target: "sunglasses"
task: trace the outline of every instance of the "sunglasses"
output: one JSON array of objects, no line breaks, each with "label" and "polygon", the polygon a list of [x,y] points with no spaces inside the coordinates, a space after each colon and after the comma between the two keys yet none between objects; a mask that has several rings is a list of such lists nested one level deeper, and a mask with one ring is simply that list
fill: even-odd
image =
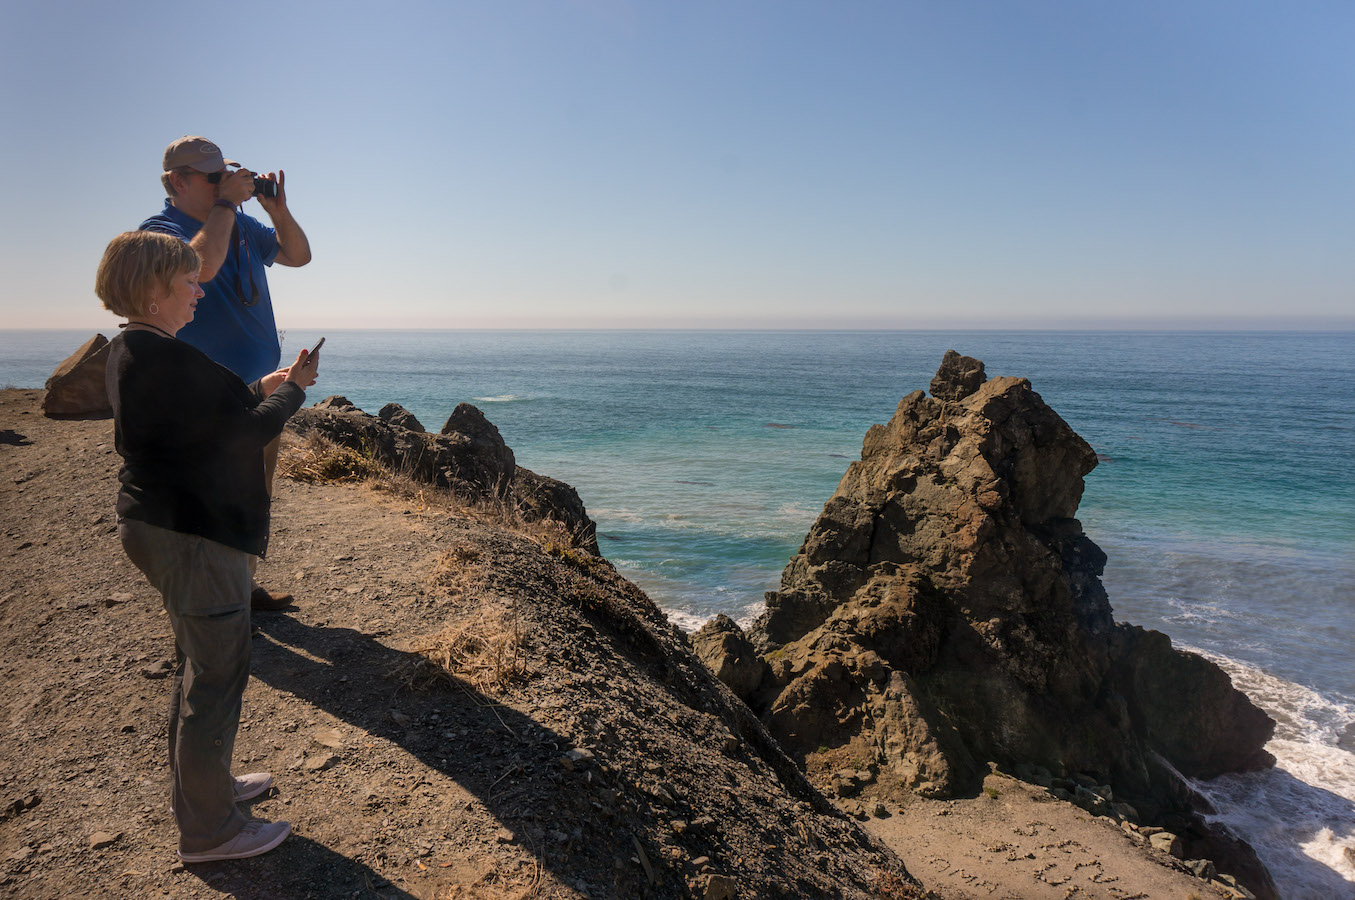
[{"label": "sunglasses", "polygon": [[228,173],[224,170],[207,173],[203,173],[208,183],[212,184],[216,184],[220,183],[223,177]]}]

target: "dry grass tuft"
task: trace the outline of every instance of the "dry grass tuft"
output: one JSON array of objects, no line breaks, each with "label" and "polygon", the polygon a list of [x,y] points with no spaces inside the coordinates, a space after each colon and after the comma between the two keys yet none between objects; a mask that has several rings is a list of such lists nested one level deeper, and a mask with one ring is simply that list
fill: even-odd
[{"label": "dry grass tuft", "polygon": [[525,871],[512,874],[496,869],[492,869],[479,877],[471,884],[450,885],[446,893],[439,895],[438,900],[525,900],[541,896],[540,891],[544,887],[540,859],[533,859],[531,866]]},{"label": "dry grass tuft", "polygon": [[406,685],[412,689],[426,690],[440,683],[469,685],[481,693],[492,696],[527,676],[526,649],[521,619],[515,602],[503,608],[495,608],[483,603],[477,611],[441,631],[415,650],[425,659],[405,674]]},{"label": "dry grass tuft", "polygon": [[583,544],[581,536],[555,519],[527,520],[521,508],[509,500],[468,497],[449,489],[416,479],[411,472],[393,470],[376,460],[372,454],[338,444],[318,434],[311,434],[299,441],[294,438],[287,440],[279,457],[278,475],[309,483],[331,483],[364,482],[374,489],[408,501],[420,512],[438,510],[466,515],[488,526],[524,535],[546,550],[548,544],[571,550]]},{"label": "dry grass tuft", "polygon": [[335,443],[313,434],[302,444],[288,447],[287,452],[279,459],[278,474],[306,483],[338,483],[366,481],[387,476],[388,470],[368,454]]},{"label": "dry grass tuft", "polygon": [[451,597],[470,593],[474,588],[483,586],[487,572],[486,566],[481,563],[482,553],[480,549],[470,544],[455,544],[443,554],[433,566],[430,576],[430,580],[433,586],[444,591]]}]

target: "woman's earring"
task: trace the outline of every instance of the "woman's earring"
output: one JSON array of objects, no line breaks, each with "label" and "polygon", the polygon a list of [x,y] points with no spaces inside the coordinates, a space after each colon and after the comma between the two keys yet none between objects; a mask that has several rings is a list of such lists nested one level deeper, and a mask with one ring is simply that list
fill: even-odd
[{"label": "woman's earring", "polygon": [[148,311],[150,315],[154,316],[158,315],[159,311],[158,305],[153,302],[149,304]]}]

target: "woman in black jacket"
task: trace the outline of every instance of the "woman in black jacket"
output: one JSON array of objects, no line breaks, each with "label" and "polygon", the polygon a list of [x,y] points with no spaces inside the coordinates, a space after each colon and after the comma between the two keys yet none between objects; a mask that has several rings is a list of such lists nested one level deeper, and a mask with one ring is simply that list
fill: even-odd
[{"label": "woman in black jacket", "polygon": [[191,319],[203,292],[198,285],[199,257],[187,243],[166,234],[133,231],[113,239],[101,260],[94,289],[108,310],[127,318],[123,332],[111,342],[106,381],[115,420],[115,447],[123,458],[117,507],[120,537],[127,555],[162,595],[177,645],[169,728],[172,805],[180,833],[178,855],[185,863],[241,858],[272,850],[290,834],[290,823],[247,820],[234,803],[263,794],[273,783],[267,772],[232,777],[230,762],[250,668],[250,557],[266,553],[270,505],[264,474],[263,451],[305,399],[304,388],[314,383],[318,360],[303,350],[292,367],[272,373],[251,386],[174,336]]}]

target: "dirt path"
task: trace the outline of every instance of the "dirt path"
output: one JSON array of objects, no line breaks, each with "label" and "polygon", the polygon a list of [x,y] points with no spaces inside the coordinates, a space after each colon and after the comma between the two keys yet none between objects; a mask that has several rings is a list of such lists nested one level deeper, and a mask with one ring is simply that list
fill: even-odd
[{"label": "dirt path", "polygon": [[[507,732],[492,708],[469,696],[404,694],[388,675],[410,656],[393,637],[424,597],[428,571],[445,546],[447,523],[354,488],[279,482],[278,523],[265,580],[295,590],[300,602],[292,612],[257,615],[254,665],[235,755],[240,767],[274,772],[279,786],[248,807],[254,817],[290,820],[296,829],[285,854],[274,853],[243,864],[183,867],[174,859],[175,830],[166,812],[165,715],[172,641],[159,598],[121,554],[115,535],[114,490],[117,465],[110,422],[52,422],[36,414],[35,391],[0,395],[0,426],[25,438],[2,448],[5,476],[0,485],[0,633],[5,643],[3,707],[6,720],[0,798],[10,811],[0,826],[0,889],[16,897],[218,896],[295,897],[447,895],[440,887],[479,885],[474,891],[489,897],[542,878],[531,850],[498,835],[503,827],[478,796],[501,773],[472,762],[470,778],[457,778],[423,747],[436,742],[439,753],[454,752],[457,744],[492,747]],[[442,623],[430,618],[416,634],[432,632]]]}]

